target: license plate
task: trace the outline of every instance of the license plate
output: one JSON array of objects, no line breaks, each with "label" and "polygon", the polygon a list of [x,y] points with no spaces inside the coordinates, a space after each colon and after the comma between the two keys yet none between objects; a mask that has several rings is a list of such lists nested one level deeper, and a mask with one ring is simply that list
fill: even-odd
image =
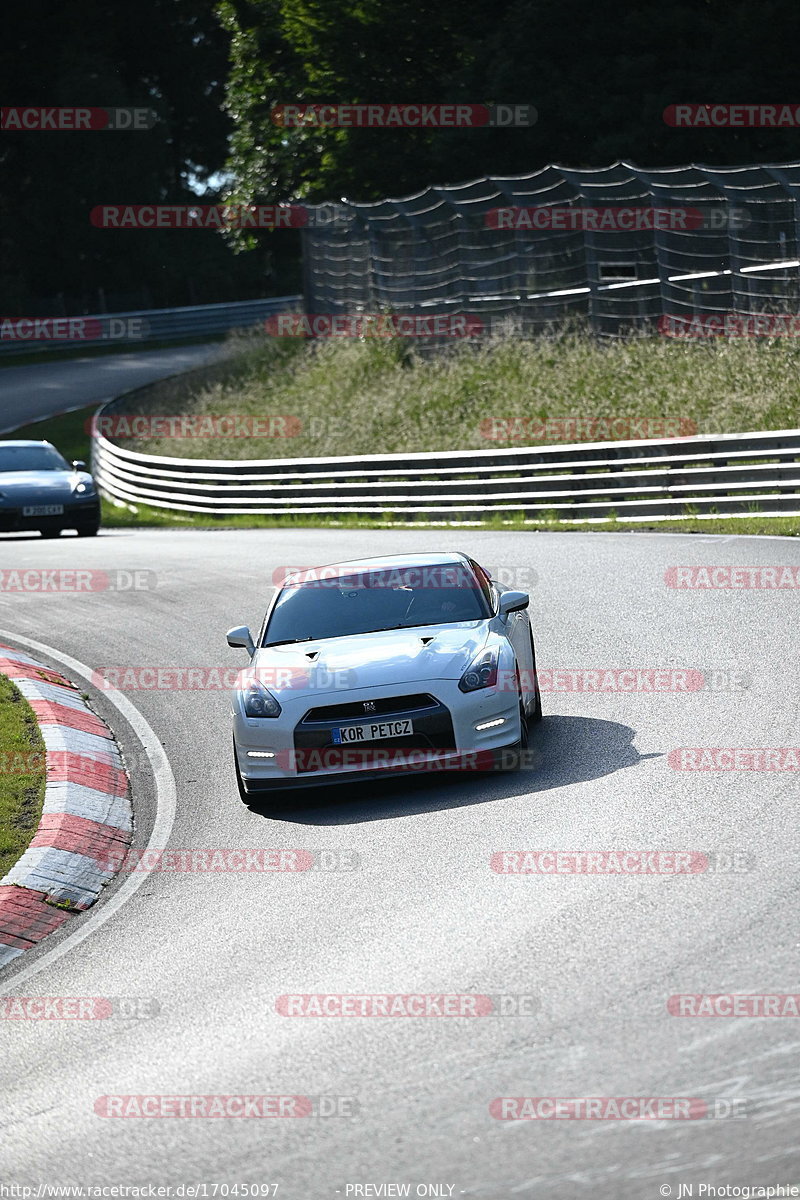
[{"label": "license plate", "polygon": [[332,740],[335,745],[349,744],[405,736],[413,735],[413,722],[409,719],[393,721],[345,726],[332,729]]},{"label": "license plate", "polygon": [[38,506],[29,506],[23,507],[23,516],[27,517],[32,516],[49,516],[62,515],[64,511],[64,505],[42,505]]}]

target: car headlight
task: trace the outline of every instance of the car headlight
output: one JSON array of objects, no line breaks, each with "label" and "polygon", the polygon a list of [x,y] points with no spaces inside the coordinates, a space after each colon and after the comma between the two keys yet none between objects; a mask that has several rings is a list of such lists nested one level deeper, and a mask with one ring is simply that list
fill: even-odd
[{"label": "car headlight", "polygon": [[490,650],[477,655],[460,679],[458,686],[463,693],[495,686],[497,682],[498,668],[498,654],[496,650]]},{"label": "car headlight", "polygon": [[252,680],[247,685],[243,693],[243,701],[245,716],[253,718],[275,718],[281,714],[281,706],[272,694],[257,680]]},{"label": "car headlight", "polygon": [[77,495],[89,494],[93,494],[95,490],[93,481],[88,483],[81,481],[75,486],[74,491]]}]

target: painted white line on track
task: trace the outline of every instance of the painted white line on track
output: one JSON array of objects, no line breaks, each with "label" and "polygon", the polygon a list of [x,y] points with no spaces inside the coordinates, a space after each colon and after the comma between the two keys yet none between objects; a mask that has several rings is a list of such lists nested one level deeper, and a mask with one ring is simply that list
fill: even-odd
[{"label": "painted white line on track", "polygon": [[[166,849],[175,817],[176,801],[176,786],[172,771],[162,746],[150,724],[125,695],[112,687],[102,693],[128,722],[139,739],[151,763],[156,787],[156,811],[154,825],[145,851]],[[114,895],[95,912],[81,920],[80,927],[31,964],[17,973],[6,983],[0,985],[0,995],[13,990],[75,947],[118,911],[149,877],[148,873],[133,872]],[[0,630],[0,637],[8,638],[65,666],[74,675],[92,685],[94,672],[84,664],[46,644],[7,630]]]}]

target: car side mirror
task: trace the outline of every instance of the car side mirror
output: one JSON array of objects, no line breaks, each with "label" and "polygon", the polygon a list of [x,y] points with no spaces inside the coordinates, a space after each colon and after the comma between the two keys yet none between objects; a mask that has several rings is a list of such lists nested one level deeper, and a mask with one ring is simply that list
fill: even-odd
[{"label": "car side mirror", "polygon": [[226,636],[228,645],[233,648],[245,648],[251,658],[255,652],[255,647],[249,627],[241,626],[229,630]]},{"label": "car side mirror", "polygon": [[500,595],[499,604],[499,611],[500,615],[505,615],[528,608],[531,599],[527,593],[520,591],[509,591]]},{"label": "car side mirror", "polygon": [[72,463],[73,468],[77,470],[86,471],[86,463],[82,460],[74,460]]}]

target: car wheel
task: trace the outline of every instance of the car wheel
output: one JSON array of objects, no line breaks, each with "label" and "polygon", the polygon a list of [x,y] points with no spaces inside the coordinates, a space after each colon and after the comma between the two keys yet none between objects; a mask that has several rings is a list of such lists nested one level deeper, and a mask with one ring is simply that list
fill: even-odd
[{"label": "car wheel", "polygon": [[533,674],[535,683],[535,702],[533,710],[528,715],[528,724],[535,724],[541,721],[543,717],[541,695],[538,683],[538,676],[536,666],[535,650],[531,631],[530,635],[533,670]]},{"label": "car wheel", "polygon": [[51,526],[39,526],[39,532],[43,538],[52,538],[59,537],[62,532],[62,527],[49,525]]},{"label": "car wheel", "polygon": [[246,804],[251,802],[252,798],[246,791],[238,764],[238,758],[236,753],[235,742],[234,744],[234,763],[237,786],[240,799]]},{"label": "car wheel", "polygon": [[88,522],[77,527],[77,533],[78,537],[92,537],[97,535],[100,525],[99,517],[96,521]]}]

